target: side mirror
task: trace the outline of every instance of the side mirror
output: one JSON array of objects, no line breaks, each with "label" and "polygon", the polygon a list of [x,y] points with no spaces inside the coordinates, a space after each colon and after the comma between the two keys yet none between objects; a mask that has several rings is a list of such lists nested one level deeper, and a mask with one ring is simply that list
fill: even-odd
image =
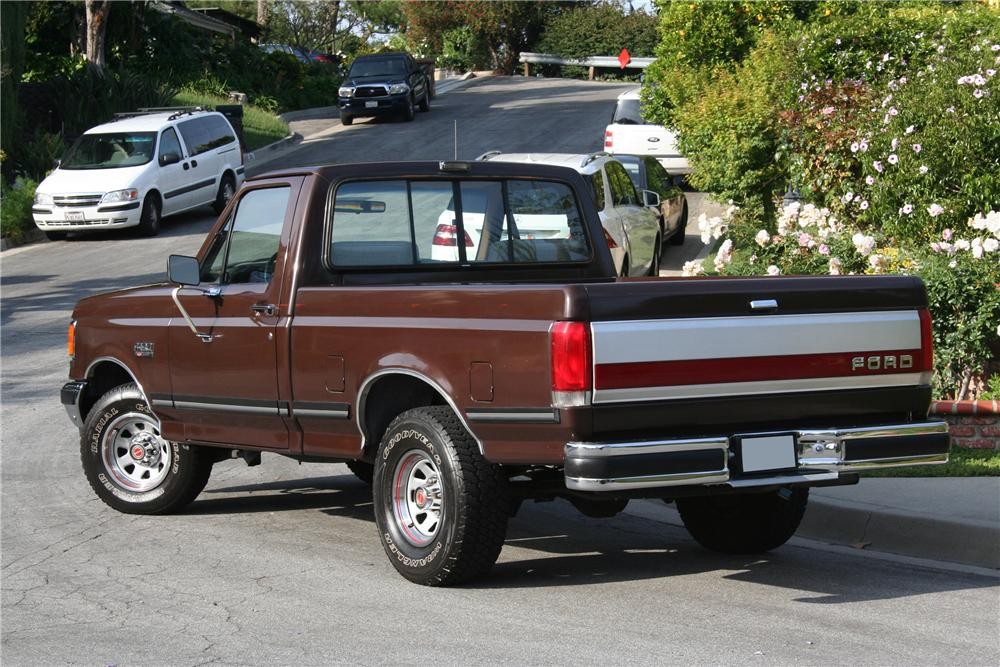
[{"label": "side mirror", "polygon": [[660,198],[658,193],[648,190],[642,190],[642,196],[644,205],[648,207],[660,207]]},{"label": "side mirror", "polygon": [[160,166],[165,166],[176,163],[180,162],[180,157],[177,153],[169,152],[169,153],[160,154],[159,161]]},{"label": "side mirror", "polygon": [[167,277],[169,281],[175,284],[185,286],[197,286],[200,282],[200,269],[197,259],[194,257],[178,255],[170,255],[168,259]]}]

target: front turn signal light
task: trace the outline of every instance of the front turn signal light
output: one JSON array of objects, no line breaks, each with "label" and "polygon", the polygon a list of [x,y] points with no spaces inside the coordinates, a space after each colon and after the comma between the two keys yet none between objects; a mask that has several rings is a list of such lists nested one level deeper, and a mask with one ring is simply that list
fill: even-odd
[{"label": "front turn signal light", "polygon": [[74,321],[69,324],[67,338],[67,353],[70,358],[75,357],[75,344],[76,322]]}]

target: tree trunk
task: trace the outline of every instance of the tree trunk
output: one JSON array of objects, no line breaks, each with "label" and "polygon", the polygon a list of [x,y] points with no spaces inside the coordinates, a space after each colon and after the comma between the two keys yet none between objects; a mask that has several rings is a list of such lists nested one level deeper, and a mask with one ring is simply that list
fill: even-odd
[{"label": "tree trunk", "polygon": [[103,71],[106,65],[105,54],[105,43],[107,22],[110,6],[110,0],[86,0],[87,39],[86,52],[85,56],[87,61],[97,68]]},{"label": "tree trunk", "polygon": [[257,0],[257,9],[256,22],[262,27],[266,27],[268,22],[268,0]]}]

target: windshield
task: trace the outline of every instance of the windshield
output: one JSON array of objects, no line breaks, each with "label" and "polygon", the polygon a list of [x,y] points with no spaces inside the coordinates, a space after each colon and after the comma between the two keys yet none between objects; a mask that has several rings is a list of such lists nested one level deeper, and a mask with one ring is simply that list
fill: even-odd
[{"label": "windshield", "polygon": [[153,158],[156,134],[151,132],[123,133],[89,134],[81,135],[69,150],[60,165],[60,169],[102,169],[128,167],[146,164]]},{"label": "windshield", "polygon": [[395,58],[393,59],[365,60],[358,60],[353,63],[348,74],[350,78],[381,76],[388,76],[392,75],[401,76],[405,74],[405,67],[402,58]]},{"label": "windshield", "polygon": [[645,120],[642,118],[640,110],[640,103],[638,99],[619,99],[612,122],[614,124],[646,124]]}]

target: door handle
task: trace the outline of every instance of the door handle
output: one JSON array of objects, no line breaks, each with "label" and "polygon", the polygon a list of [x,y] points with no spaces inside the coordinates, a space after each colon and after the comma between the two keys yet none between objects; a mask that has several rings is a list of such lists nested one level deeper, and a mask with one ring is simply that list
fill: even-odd
[{"label": "door handle", "polygon": [[185,161],[182,165],[182,166],[184,170],[188,170],[189,168],[189,164],[186,162]]},{"label": "door handle", "polygon": [[266,315],[270,317],[276,315],[277,311],[277,307],[273,304],[255,304],[250,307],[254,314],[259,315]]},{"label": "door handle", "polygon": [[192,160],[191,163],[192,168],[194,168],[198,166],[198,164],[196,160]]}]

